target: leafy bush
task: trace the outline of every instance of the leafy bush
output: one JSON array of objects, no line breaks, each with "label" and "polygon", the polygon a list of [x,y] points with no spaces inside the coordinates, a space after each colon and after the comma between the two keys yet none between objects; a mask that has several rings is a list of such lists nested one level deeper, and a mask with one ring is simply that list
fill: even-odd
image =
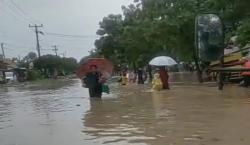
[{"label": "leafy bush", "polygon": [[243,21],[242,25],[239,27],[237,33],[238,31],[238,36],[237,40],[239,44],[240,43],[242,47],[249,43],[250,41],[250,19],[246,19],[248,20]]},{"label": "leafy bush", "polygon": [[30,81],[34,81],[35,80],[43,78],[42,77],[41,73],[37,70],[28,70],[27,75],[27,80]]}]

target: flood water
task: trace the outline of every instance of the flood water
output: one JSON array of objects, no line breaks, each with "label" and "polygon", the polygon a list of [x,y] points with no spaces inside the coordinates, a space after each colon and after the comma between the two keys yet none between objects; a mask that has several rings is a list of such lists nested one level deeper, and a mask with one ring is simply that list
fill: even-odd
[{"label": "flood water", "polygon": [[250,145],[250,89],[240,88],[237,86],[229,85],[222,91],[218,91],[215,84],[192,85],[184,84],[171,84],[171,90],[159,92],[151,92],[150,87],[146,85],[142,86],[132,85],[127,86],[111,85],[112,93],[109,95],[104,95],[102,99],[89,99],[87,90],[83,88],[78,80],[70,80],[46,81],[5,86],[1,86],[0,91],[0,145],[99,145],[103,144],[112,145],[126,145],[130,144],[139,145]]}]

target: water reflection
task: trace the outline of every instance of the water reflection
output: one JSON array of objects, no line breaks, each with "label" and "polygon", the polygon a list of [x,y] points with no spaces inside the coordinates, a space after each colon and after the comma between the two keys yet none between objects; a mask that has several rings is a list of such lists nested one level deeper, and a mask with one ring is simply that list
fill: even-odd
[{"label": "water reflection", "polygon": [[10,145],[14,144],[23,145],[82,145],[86,144],[91,145],[109,144],[120,145],[134,144],[171,145],[211,145],[237,145],[235,144],[250,145],[250,138],[249,140],[250,129],[249,123],[250,117],[249,113],[250,107],[250,90],[229,85],[222,91],[218,91],[216,85],[188,85],[184,84],[172,85],[171,90],[159,92],[150,92],[150,86],[145,85],[143,86],[133,85],[125,86],[111,85],[112,95],[105,95],[101,100],[89,99],[87,89],[82,88],[79,80],[61,80],[57,83],[53,80],[45,82],[36,82],[11,86],[0,87],[0,145]]},{"label": "water reflection", "polygon": [[12,106],[11,100],[10,99],[8,95],[9,94],[4,94],[4,92],[8,92],[8,88],[4,87],[2,87],[0,93],[0,130],[5,128],[7,127],[11,127],[12,125],[10,124],[11,120],[11,115],[12,113],[10,109]]},{"label": "water reflection", "polygon": [[[72,140],[78,140],[77,145],[83,144],[80,140],[81,136],[80,126],[81,127],[80,117],[84,110],[88,108],[87,102],[82,100],[87,96],[87,91],[80,87],[80,82],[77,80],[60,80],[57,84],[55,80],[46,80],[41,82],[35,82],[18,84],[11,86],[7,85],[0,88],[0,145],[10,145],[14,144],[23,145],[42,145],[46,144],[51,145],[67,145],[72,143]],[[75,106],[79,103],[86,108]],[[69,138],[70,135],[74,135],[70,139]]]},{"label": "water reflection", "polygon": [[[127,100],[126,96],[121,96],[120,100],[111,99],[107,100],[103,100],[91,99],[90,102],[90,110],[86,114],[84,118],[84,126],[86,127],[83,132],[91,136],[90,140],[102,140],[103,143],[123,143],[142,142],[140,141],[145,140],[156,139],[153,137],[144,135],[144,130],[148,128],[146,124],[150,123],[154,118],[152,110],[153,105],[152,104],[152,98],[148,97],[145,98],[145,104],[141,104],[136,107],[133,105],[137,103],[140,96],[135,96]],[[140,127],[145,126],[142,128]]]},{"label": "water reflection", "polygon": [[127,144],[132,143],[142,143],[140,144],[156,143],[171,142],[169,134],[173,133],[176,123],[176,109],[169,101],[174,99],[170,96],[166,96],[166,92],[154,92],[154,93],[136,88],[136,90],[134,85],[133,87],[123,88],[122,92],[134,92],[131,94],[129,93],[120,95],[117,100],[90,100],[91,108],[84,117],[84,126],[86,127],[83,132],[91,136],[92,136],[91,140],[99,140],[103,143]]},{"label": "water reflection", "polygon": [[177,73],[170,73],[170,80],[168,81],[173,82],[182,82],[187,83],[198,82],[197,80],[197,76],[195,72],[191,73],[187,72],[179,72]]},{"label": "water reflection", "polygon": [[229,112],[232,106],[236,106],[237,103],[248,100],[249,103],[248,95],[249,91],[244,89],[236,95],[240,88],[236,87],[230,87],[225,90],[225,92],[219,92],[215,87],[201,86],[196,91],[194,86],[174,86],[172,90],[163,92],[152,92],[138,88],[134,86],[130,87],[121,87],[121,92],[129,92],[126,94],[121,93],[117,99],[101,100],[90,100],[90,110],[84,115],[83,122],[85,127],[83,131],[86,134],[90,136],[87,140],[92,140],[96,143],[101,144],[157,144],[162,145],[166,143],[171,144],[190,144],[195,145],[216,143],[217,141],[221,144],[221,134],[216,134],[218,126],[219,127],[224,130],[228,128],[223,127],[224,118],[231,117]]}]

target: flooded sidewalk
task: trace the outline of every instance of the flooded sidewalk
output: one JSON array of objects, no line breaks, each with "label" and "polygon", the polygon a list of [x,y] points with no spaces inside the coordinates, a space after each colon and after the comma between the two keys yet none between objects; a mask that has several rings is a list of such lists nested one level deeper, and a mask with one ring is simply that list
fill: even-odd
[{"label": "flooded sidewalk", "polygon": [[151,92],[150,87],[146,85],[142,86],[135,85],[125,86],[111,85],[112,94],[108,95],[104,95],[102,99],[89,99],[88,94],[88,90],[81,87],[80,81],[76,80],[63,80],[55,81],[51,80],[32,83],[20,84],[13,86],[1,86],[0,91],[0,145],[99,145],[103,144],[112,145],[126,145],[130,144],[139,145],[250,145],[250,117],[249,113],[250,107],[250,89],[241,88],[237,86],[227,85],[223,91],[218,91],[217,85],[172,85],[171,90],[159,92]]}]

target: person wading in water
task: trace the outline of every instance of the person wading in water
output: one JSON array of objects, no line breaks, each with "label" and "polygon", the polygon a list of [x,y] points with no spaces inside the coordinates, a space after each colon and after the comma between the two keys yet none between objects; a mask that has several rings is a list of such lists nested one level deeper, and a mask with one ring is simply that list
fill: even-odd
[{"label": "person wading in water", "polygon": [[139,68],[137,72],[138,76],[138,84],[144,84],[143,76],[143,72],[142,68]]},{"label": "person wading in water", "polygon": [[86,74],[85,78],[83,79],[85,80],[83,80],[86,85],[86,86],[89,90],[89,94],[91,98],[92,97],[101,98],[102,94],[102,90],[101,73],[97,70],[97,66],[95,65],[91,65],[90,68],[90,72]]},{"label": "person wading in water", "polygon": [[160,77],[162,81],[163,85],[163,89],[170,89],[168,81],[169,79],[169,77],[167,69],[164,67],[160,67],[160,71],[159,74],[160,72]]}]

